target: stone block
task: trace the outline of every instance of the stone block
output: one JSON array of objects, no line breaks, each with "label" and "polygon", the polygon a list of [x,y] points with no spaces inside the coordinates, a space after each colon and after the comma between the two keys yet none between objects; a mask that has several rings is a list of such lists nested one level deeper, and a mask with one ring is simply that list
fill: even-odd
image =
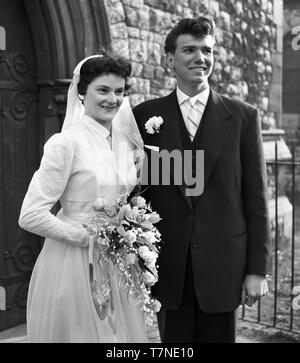
[{"label": "stone block", "polygon": [[161,65],[162,57],[162,50],[160,45],[161,44],[148,42],[148,54],[147,63],[150,65],[157,66]]},{"label": "stone block", "polygon": [[210,13],[212,17],[217,18],[219,17],[220,11],[220,6],[219,2],[218,2],[214,0],[210,0],[209,3],[209,13]]},{"label": "stone block", "polygon": [[218,20],[217,18],[217,23],[223,30],[230,31],[231,27],[231,17],[229,13],[224,11],[221,11]]},{"label": "stone block", "polygon": [[124,5],[130,6],[130,7],[139,9],[140,8],[144,5],[144,1],[142,0],[122,0]]},{"label": "stone block", "polygon": [[164,68],[160,67],[156,67],[154,71],[154,75],[155,79],[162,80],[164,78],[165,74],[166,73]]},{"label": "stone block", "polygon": [[148,55],[148,43],[149,42],[140,40],[134,39],[129,39],[129,47],[130,59],[133,61],[143,63],[147,63]]},{"label": "stone block", "polygon": [[128,36],[131,38],[138,39],[140,39],[140,30],[138,28],[132,27],[127,27]]},{"label": "stone block", "polygon": [[141,94],[131,94],[130,97],[130,103],[132,108],[140,104],[145,101],[146,98],[145,95]]},{"label": "stone block", "polygon": [[125,14],[123,6],[121,2],[119,1],[118,1],[111,7],[111,11],[108,12],[109,21],[111,25],[114,24],[125,21]]},{"label": "stone block", "polygon": [[175,78],[166,76],[164,79],[164,88],[168,90],[174,90],[176,86],[176,80]]},{"label": "stone block", "polygon": [[143,71],[143,64],[134,62],[131,62],[132,66],[132,77],[142,77]]},{"label": "stone block", "polygon": [[126,21],[127,25],[131,27],[135,27],[140,29],[144,29],[148,30],[149,28],[149,8],[148,6],[144,6],[141,8],[135,8],[127,6],[124,6],[126,17]]},{"label": "stone block", "polygon": [[227,49],[223,48],[225,47],[219,46],[218,49],[217,53],[217,57],[220,62],[224,64],[227,63]]},{"label": "stone block", "polygon": [[150,93],[150,80],[144,80],[146,79],[132,77],[132,81],[133,83],[132,88],[132,92],[135,93],[142,94],[146,94]]},{"label": "stone block", "polygon": [[171,15],[160,10],[151,8],[150,11],[149,15],[150,19],[150,30],[160,34],[171,27],[173,25]]},{"label": "stone block", "polygon": [[111,34],[113,39],[127,39],[128,37],[128,33],[127,28],[125,24],[126,23],[116,23],[118,24],[113,24],[111,27]]},{"label": "stone block", "polygon": [[112,42],[112,46],[115,53],[126,58],[128,58],[130,57],[129,53],[128,42],[127,40],[120,40],[116,39]]},{"label": "stone block", "polygon": [[149,65],[144,65],[143,68],[143,78],[148,79],[153,79],[154,77],[154,67]]},{"label": "stone block", "polygon": [[241,69],[238,67],[234,67],[232,68],[231,77],[233,81],[240,81],[242,77],[243,73]]}]

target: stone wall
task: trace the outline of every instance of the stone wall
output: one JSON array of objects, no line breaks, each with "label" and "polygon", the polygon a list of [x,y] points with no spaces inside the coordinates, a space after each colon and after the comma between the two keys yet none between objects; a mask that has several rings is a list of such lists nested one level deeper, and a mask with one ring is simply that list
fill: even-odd
[{"label": "stone wall", "polygon": [[231,96],[240,98],[256,106],[261,110],[263,128],[271,128],[280,122],[280,101],[279,81],[281,73],[280,53],[282,48],[280,27],[282,26],[278,4],[282,6],[281,0],[249,0],[245,1],[235,0],[105,0],[110,23],[112,38],[112,48],[119,53],[129,58],[133,64],[133,86],[131,99],[133,104],[155,97],[166,95],[174,89],[175,83],[174,76],[165,68],[164,42],[165,36],[173,25],[183,17],[195,17],[201,14],[208,14],[214,16],[218,28],[217,37],[216,60],[211,82],[212,87],[220,92]]}]

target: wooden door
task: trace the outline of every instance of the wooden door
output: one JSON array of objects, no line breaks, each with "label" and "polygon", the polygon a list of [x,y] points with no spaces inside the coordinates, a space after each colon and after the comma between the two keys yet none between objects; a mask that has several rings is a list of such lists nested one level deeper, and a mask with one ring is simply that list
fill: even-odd
[{"label": "wooden door", "polygon": [[5,296],[2,295],[2,302],[6,298],[6,310],[0,311],[0,331],[25,322],[26,316],[26,303],[29,280],[36,259],[40,250],[40,238],[24,231],[18,227],[18,219],[20,208],[30,180],[38,165],[38,97],[36,81],[37,80],[34,48],[30,28],[25,9],[21,0],[0,0],[0,25],[6,29],[6,50],[0,50],[0,284],[5,290]]}]

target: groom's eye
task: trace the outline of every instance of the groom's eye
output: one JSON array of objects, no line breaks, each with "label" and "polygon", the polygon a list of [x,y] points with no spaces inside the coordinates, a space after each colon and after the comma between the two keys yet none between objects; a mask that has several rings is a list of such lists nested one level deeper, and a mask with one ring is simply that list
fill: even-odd
[{"label": "groom's eye", "polygon": [[185,50],[184,48],[184,53],[185,53],[189,54],[193,52],[193,48],[186,48]]}]

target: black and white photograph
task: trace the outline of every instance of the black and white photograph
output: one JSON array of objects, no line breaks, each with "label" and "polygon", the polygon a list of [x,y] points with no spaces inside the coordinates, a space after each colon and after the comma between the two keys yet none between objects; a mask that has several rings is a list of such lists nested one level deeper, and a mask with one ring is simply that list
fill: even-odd
[{"label": "black and white photograph", "polygon": [[187,360],[200,358],[200,344],[300,343],[300,0],[0,0],[0,343],[100,343],[103,358],[133,360],[178,358]]}]

